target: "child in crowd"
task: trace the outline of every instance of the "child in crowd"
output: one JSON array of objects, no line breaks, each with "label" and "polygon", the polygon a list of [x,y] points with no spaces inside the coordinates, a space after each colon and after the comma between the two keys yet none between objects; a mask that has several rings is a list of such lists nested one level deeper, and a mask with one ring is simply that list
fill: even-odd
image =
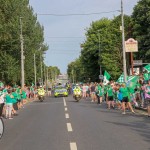
[{"label": "child in crowd", "polygon": [[13,119],[12,115],[13,103],[13,98],[14,98],[12,94],[12,91],[9,89],[7,90],[8,94],[6,94],[5,101],[6,113],[6,117],[5,115],[6,119],[8,118],[9,119]]}]

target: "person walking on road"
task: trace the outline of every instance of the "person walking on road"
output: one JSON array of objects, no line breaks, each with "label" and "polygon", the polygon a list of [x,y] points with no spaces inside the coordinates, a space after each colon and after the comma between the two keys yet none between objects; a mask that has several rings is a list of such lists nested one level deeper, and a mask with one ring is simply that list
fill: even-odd
[{"label": "person walking on road", "polygon": [[101,104],[102,103],[103,93],[103,88],[101,83],[96,86],[96,91],[98,102],[98,104]]},{"label": "person walking on road", "polygon": [[121,86],[120,91],[122,94],[122,98],[123,96],[122,101],[122,110],[123,110],[122,114],[126,114],[126,111],[125,113],[126,109],[126,103],[127,105],[130,109],[132,113],[135,113],[130,102],[129,101],[129,91],[125,84],[122,84],[122,88]]},{"label": "person walking on road", "polygon": [[112,108],[111,107],[111,105],[114,109],[114,97],[112,85],[111,86],[109,82],[108,84],[107,92],[108,98],[108,109]]}]

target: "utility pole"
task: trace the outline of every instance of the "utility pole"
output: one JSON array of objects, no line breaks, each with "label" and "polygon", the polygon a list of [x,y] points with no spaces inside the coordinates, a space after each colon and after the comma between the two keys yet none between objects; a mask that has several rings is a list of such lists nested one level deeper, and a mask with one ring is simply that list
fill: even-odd
[{"label": "utility pole", "polygon": [[123,65],[124,77],[124,81],[126,84],[127,80],[127,76],[126,63],[126,58],[125,45],[125,35],[124,31],[125,33],[124,28],[124,17],[123,4],[123,0],[121,0],[121,14],[122,18],[121,16],[122,20],[122,40],[123,54]]},{"label": "utility pole", "polygon": [[98,63],[100,68],[99,72],[100,70],[100,75],[102,75],[101,63],[99,62],[101,61],[100,56],[100,30],[98,30],[98,34],[99,44],[99,56],[98,54],[99,58],[98,56]]},{"label": "utility pole", "polygon": [[34,69],[35,81],[35,88],[37,86],[36,81],[36,63],[35,52],[34,54]]},{"label": "utility pole", "polygon": [[24,58],[25,60],[24,53],[24,42],[22,32],[22,17],[20,17],[20,36],[21,50],[21,87],[24,88],[25,79],[24,78]]},{"label": "utility pole", "polygon": [[43,71],[42,66],[43,68],[42,63],[42,54],[40,54],[41,67],[41,82],[43,87]]}]

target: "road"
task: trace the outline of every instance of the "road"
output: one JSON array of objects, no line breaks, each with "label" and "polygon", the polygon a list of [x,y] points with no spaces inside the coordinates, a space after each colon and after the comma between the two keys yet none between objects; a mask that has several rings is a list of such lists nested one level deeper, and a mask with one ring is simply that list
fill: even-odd
[{"label": "road", "polygon": [[12,120],[4,120],[5,126],[5,132],[3,137],[0,141],[0,149],[3,150],[150,150],[150,119],[145,116],[139,114],[133,115],[128,111],[127,115],[123,115],[117,110],[107,110],[104,103],[101,107],[95,103],[91,103],[89,99],[83,100],[79,102],[75,102],[71,96],[65,98],[48,98],[42,103],[37,101],[27,104],[24,109],[19,111],[19,115]]}]

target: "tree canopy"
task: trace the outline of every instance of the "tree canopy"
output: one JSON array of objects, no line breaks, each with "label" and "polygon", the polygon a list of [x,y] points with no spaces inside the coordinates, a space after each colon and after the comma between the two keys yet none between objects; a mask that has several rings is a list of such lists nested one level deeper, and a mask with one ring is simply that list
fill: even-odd
[{"label": "tree canopy", "polygon": [[38,22],[36,14],[35,14],[33,9],[29,4],[29,0],[1,0],[0,9],[0,42],[0,79],[4,80],[7,84],[8,83],[14,82],[19,84],[20,82],[21,69],[21,64],[20,31],[20,20],[21,18],[22,26],[22,32],[24,41],[25,69],[25,83],[27,84],[31,84],[34,80],[34,54],[36,55],[37,77],[38,78],[40,78],[40,67],[41,63],[40,62],[42,61],[44,67],[44,59],[43,55],[48,48],[47,44],[44,43],[44,27]]}]

